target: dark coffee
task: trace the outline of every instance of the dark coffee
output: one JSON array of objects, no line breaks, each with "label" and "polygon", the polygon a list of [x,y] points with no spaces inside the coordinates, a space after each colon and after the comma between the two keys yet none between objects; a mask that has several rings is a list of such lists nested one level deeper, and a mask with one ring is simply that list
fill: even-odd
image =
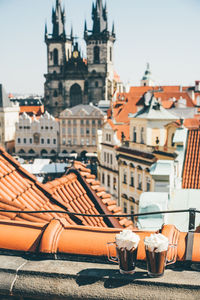
[{"label": "dark coffee", "polygon": [[158,277],[163,275],[166,263],[167,250],[165,251],[160,252],[156,252],[152,251],[152,252],[147,249],[146,248],[146,252],[147,268],[149,276],[154,277]]},{"label": "dark coffee", "polygon": [[130,250],[125,249],[127,248],[122,248],[120,249],[116,247],[118,259],[119,260],[120,272],[123,273],[133,273],[134,270],[136,265],[137,253],[137,249],[139,248],[134,248]]}]

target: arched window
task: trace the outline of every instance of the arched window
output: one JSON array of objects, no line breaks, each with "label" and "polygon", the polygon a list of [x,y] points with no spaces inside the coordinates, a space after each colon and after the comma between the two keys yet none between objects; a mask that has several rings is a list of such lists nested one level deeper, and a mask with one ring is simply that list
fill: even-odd
[{"label": "arched window", "polygon": [[134,173],[132,171],[130,174],[130,186],[134,187]]},{"label": "arched window", "polygon": [[127,182],[127,173],[128,172],[124,171],[123,176],[123,183],[126,184]]},{"label": "arched window", "polygon": [[60,94],[62,94],[63,87],[62,82],[59,82],[59,87],[58,85],[59,93]]},{"label": "arched window", "polygon": [[137,136],[136,127],[133,127],[133,142],[136,142],[137,140]]},{"label": "arched window", "polygon": [[71,108],[73,106],[75,106],[82,103],[82,93],[80,85],[76,84],[72,85],[72,86],[70,90],[70,104]]},{"label": "arched window", "polygon": [[140,140],[141,140],[141,144],[144,144],[144,128],[142,126],[140,134],[141,135]]},{"label": "arched window", "polygon": [[88,81],[85,81],[84,86],[84,93],[87,94],[88,92]]},{"label": "arched window", "polygon": [[53,59],[54,65],[58,65],[58,50],[55,48],[53,51]]},{"label": "arched window", "polygon": [[102,184],[106,183],[105,182],[105,176],[103,172],[102,174]]},{"label": "arched window", "polygon": [[44,155],[48,154],[47,150],[43,149],[41,151],[41,156],[46,156]]},{"label": "arched window", "polygon": [[110,187],[110,175],[107,175],[107,186]]},{"label": "arched window", "polygon": [[97,65],[100,61],[100,48],[97,46],[95,46],[94,49],[94,63],[97,63]]},{"label": "arched window", "polygon": [[53,96],[56,97],[58,96],[57,90],[54,90],[54,92]]},{"label": "arched window", "polygon": [[124,202],[123,209],[123,210],[126,215],[127,211],[127,204],[128,203]]}]

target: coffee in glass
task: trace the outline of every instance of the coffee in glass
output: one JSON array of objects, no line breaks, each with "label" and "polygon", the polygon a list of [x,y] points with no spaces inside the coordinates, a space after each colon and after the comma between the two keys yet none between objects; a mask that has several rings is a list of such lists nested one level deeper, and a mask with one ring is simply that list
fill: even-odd
[{"label": "coffee in glass", "polygon": [[[139,244],[140,237],[136,234],[130,230],[123,230],[123,231],[116,235],[116,241],[113,243],[108,243],[108,259],[113,262],[115,262],[119,264],[120,272],[122,274],[133,274],[135,269],[137,256],[138,242]],[[116,248],[116,252],[117,256],[115,257],[111,257],[110,255],[110,251],[109,247],[113,244]]]},{"label": "coffee in glass", "polygon": [[169,243],[168,238],[163,235],[159,233],[160,234],[152,234],[148,237],[145,237],[144,242],[145,246],[146,256],[148,275],[151,277],[161,277],[164,273],[165,267],[167,263],[167,253],[169,245]]}]

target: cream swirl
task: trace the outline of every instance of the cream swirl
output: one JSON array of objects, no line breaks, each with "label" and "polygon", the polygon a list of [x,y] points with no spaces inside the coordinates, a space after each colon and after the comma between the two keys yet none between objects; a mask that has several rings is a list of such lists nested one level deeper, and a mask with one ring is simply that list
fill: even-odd
[{"label": "cream swirl", "polygon": [[140,239],[139,235],[136,234],[130,230],[124,230],[120,232],[120,233],[116,235],[116,244],[118,248],[125,248],[130,251],[131,249],[136,248],[137,248],[138,244],[140,240]]},{"label": "cream swirl", "polygon": [[148,237],[145,237],[144,242],[145,246],[147,247],[149,251],[153,252],[160,252],[168,250],[169,242],[168,238],[163,235],[159,233],[157,234],[152,234]]}]

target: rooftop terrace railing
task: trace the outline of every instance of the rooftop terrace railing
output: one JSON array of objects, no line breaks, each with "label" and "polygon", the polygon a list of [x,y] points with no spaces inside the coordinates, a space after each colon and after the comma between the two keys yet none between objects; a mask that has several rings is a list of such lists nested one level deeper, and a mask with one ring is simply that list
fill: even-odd
[{"label": "rooftop terrace railing", "polygon": [[196,214],[200,212],[200,211],[195,208],[191,208],[187,209],[177,210],[172,210],[158,211],[141,213],[133,214],[124,214],[126,213],[113,215],[114,214],[93,214],[81,213],[57,210],[40,210],[32,211],[34,210],[29,211],[11,210],[0,209],[0,214],[1,212],[12,213],[17,213],[30,214],[35,213],[33,214],[46,213],[52,213],[65,214],[73,216],[93,217],[95,218],[99,217],[106,218],[112,218],[110,217],[116,218],[125,217],[130,218],[128,217],[133,218],[143,216],[153,215],[164,214],[185,213],[189,213],[188,231],[192,233],[195,229]]}]

